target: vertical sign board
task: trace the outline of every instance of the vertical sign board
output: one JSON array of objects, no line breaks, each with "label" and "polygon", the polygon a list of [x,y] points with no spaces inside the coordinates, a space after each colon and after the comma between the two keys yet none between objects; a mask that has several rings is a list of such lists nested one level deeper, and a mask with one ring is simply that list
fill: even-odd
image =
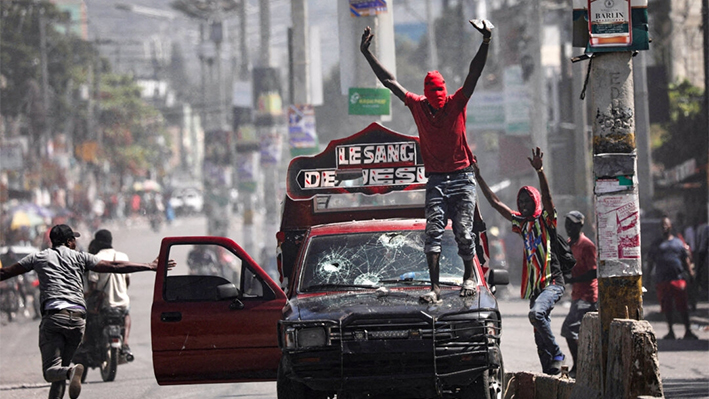
[{"label": "vertical sign board", "polygon": [[316,153],[319,145],[316,132],[315,118],[315,114],[313,106],[309,104],[296,104],[288,106],[288,119],[289,145],[292,156],[306,155]]},{"label": "vertical sign board", "polygon": [[350,14],[352,17],[373,16],[378,14],[387,12],[387,4],[386,0],[349,0],[350,10]]},{"label": "vertical sign board", "polygon": [[632,42],[631,4],[630,0],[588,0],[588,22],[590,38],[590,46],[595,47],[622,46],[629,46]]}]

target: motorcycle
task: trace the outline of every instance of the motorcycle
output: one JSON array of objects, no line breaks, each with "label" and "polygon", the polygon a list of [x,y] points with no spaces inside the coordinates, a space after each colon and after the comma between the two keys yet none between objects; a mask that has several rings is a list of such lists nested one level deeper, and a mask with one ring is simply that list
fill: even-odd
[{"label": "motorcycle", "polygon": [[125,311],[121,308],[104,308],[98,313],[89,313],[87,318],[86,329],[84,340],[75,355],[73,361],[84,365],[84,372],[81,382],[85,381],[89,368],[99,368],[103,382],[115,381],[118,365],[134,361],[133,354],[123,352],[123,340],[125,329]]}]

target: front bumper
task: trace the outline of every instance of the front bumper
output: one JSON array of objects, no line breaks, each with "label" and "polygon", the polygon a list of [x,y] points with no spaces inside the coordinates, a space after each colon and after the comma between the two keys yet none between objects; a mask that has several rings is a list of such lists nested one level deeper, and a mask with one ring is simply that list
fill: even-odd
[{"label": "front bumper", "polygon": [[[370,392],[390,390],[418,392],[428,394],[471,384],[485,370],[502,365],[502,356],[499,349],[500,318],[486,323],[484,318],[472,318],[453,320],[436,320],[422,312],[415,317],[395,318],[351,317],[340,323],[332,321],[319,321],[327,330],[328,337],[326,346],[310,348],[282,348],[289,367],[289,376],[315,390],[327,391]],[[289,327],[296,328],[314,323],[290,323],[283,321],[281,326],[282,330]]]}]

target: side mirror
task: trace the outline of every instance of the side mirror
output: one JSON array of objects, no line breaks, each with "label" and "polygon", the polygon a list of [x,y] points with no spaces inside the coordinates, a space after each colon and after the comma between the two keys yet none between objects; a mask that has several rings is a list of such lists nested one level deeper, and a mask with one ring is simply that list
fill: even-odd
[{"label": "side mirror", "polygon": [[217,286],[218,296],[218,300],[234,299],[239,297],[239,291],[233,283],[227,283],[229,284],[224,284]]},{"label": "side mirror", "polygon": [[509,285],[509,271],[502,269],[489,269],[488,283],[490,286],[501,285]]}]

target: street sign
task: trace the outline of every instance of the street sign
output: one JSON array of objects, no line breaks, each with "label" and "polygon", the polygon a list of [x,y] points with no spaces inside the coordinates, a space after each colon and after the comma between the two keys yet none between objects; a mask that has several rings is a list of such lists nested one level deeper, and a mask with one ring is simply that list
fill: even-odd
[{"label": "street sign", "polygon": [[349,115],[390,115],[390,110],[391,97],[389,89],[377,88],[349,88],[348,102],[349,104]]}]

